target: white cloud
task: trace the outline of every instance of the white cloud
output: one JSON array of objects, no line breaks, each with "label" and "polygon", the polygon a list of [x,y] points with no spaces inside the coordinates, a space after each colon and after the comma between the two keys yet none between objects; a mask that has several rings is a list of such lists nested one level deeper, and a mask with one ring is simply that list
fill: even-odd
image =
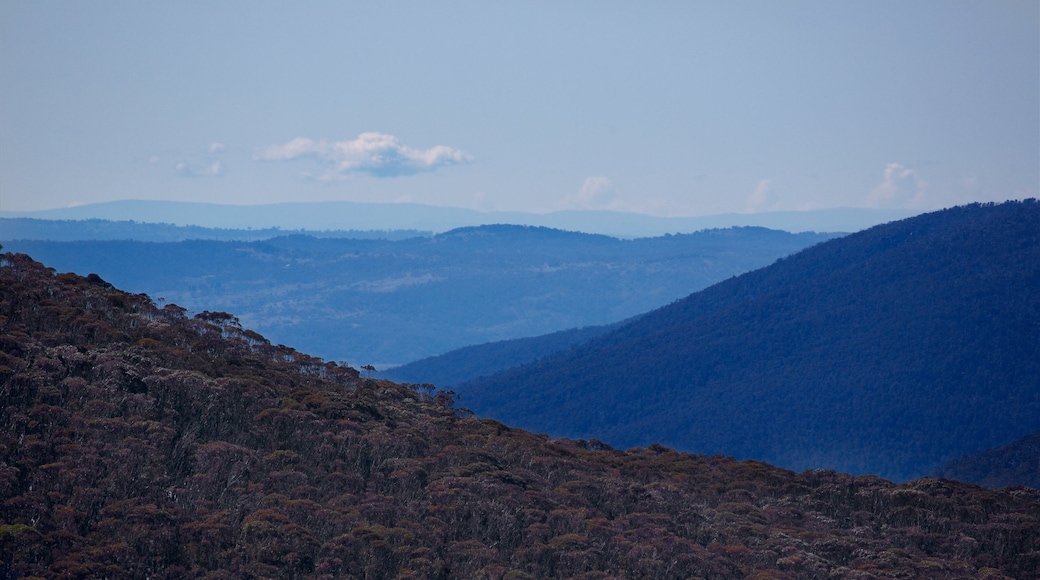
[{"label": "white cloud", "polygon": [[[207,148],[208,154],[195,156],[186,161],[180,161],[174,166],[177,173],[182,176],[187,177],[216,177],[222,175],[225,170],[223,163],[219,158],[219,153],[225,149],[224,144],[217,142],[213,142]],[[160,162],[158,156],[152,156],[148,163],[153,164]]]},{"label": "white cloud", "polygon": [[565,209],[618,209],[612,182],[608,178],[600,176],[589,176],[584,181],[577,194],[564,196],[559,205]]},{"label": "white cloud", "polygon": [[610,178],[600,176],[590,176],[585,179],[577,192],[563,197],[557,204],[559,210],[603,210],[654,215],[667,215],[674,212],[674,204],[664,199],[650,195],[642,194],[636,200],[622,198]]},{"label": "white cloud", "polygon": [[913,207],[921,205],[927,184],[915,171],[906,167],[899,163],[887,163],[884,173],[883,181],[871,191],[867,198],[867,204],[871,207]]},{"label": "white cloud", "polygon": [[369,132],[360,134],[357,139],[350,141],[338,141],[314,140],[302,137],[294,139],[282,145],[269,146],[256,154],[254,159],[270,161],[285,161],[307,156],[315,157],[331,165],[331,169],[317,179],[326,180],[340,178],[351,173],[364,173],[379,177],[393,177],[431,171],[444,166],[470,162],[473,158],[464,152],[441,144],[427,149],[417,149],[400,144],[395,136],[380,133]]},{"label": "white cloud", "polygon": [[496,209],[493,201],[486,192],[480,191],[474,193],[472,197],[471,208],[481,211],[490,211]]},{"label": "white cloud", "polygon": [[775,196],[771,192],[771,179],[761,179],[758,183],[747,201],[747,211],[750,213],[771,209],[775,200]]},{"label": "white cloud", "polygon": [[190,177],[213,177],[221,175],[224,171],[224,167],[221,161],[215,160],[205,164],[191,164],[184,162],[180,162],[176,164],[175,168],[180,175]]}]

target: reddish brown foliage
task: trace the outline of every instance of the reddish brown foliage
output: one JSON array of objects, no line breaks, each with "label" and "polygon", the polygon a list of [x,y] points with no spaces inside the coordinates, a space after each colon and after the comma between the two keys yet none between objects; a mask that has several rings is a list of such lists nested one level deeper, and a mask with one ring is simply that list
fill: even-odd
[{"label": "reddish brown foliage", "polygon": [[56,275],[24,256],[6,255],[0,268],[0,402],[0,576],[107,577],[599,578],[1032,577],[1040,561],[1040,496],[1027,488],[991,491],[941,480],[918,480],[899,487],[885,480],[818,471],[797,474],[760,463],[678,453],[659,446],[622,453],[595,442],[555,441],[492,421],[464,417],[451,408],[450,393],[361,379],[356,372],[269,343],[220,312],[193,319],[173,306],[159,310],[145,297],[120,293],[100,280]]}]

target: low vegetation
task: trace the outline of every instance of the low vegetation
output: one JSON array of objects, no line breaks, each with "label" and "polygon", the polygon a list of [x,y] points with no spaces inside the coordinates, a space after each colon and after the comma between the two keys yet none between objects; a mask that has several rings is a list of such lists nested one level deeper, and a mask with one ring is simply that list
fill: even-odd
[{"label": "low vegetation", "polygon": [[147,296],[120,292],[96,276],[58,275],[24,255],[5,254],[0,261],[0,577],[97,578],[713,578],[1029,578],[1040,573],[1040,492],[1026,488],[989,490],[950,481],[922,479],[901,486],[875,477],[855,477],[829,471],[792,472],[761,463],[679,453],[657,445],[621,452],[595,441],[558,440],[469,416],[448,391],[362,379],[356,371],[270,343],[226,313],[206,312],[190,318],[177,306],[157,307]]}]

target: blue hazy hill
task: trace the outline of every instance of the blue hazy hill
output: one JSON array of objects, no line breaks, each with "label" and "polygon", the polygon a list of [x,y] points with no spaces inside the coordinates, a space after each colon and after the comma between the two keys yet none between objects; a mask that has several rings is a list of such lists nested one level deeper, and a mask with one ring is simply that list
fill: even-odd
[{"label": "blue hazy hill", "polygon": [[273,340],[331,359],[381,367],[408,362],[464,346],[544,334],[570,328],[612,323],[648,311],[718,281],[767,264],[810,245],[832,238],[833,234],[795,234],[758,228],[738,228],[629,240],[536,227],[497,225],[456,229],[442,234],[401,240],[328,238],[296,235],[251,242],[198,240],[164,243],[129,241],[4,241],[5,249],[29,254],[61,271],[98,275],[120,287],[196,311],[221,310],[235,313],[246,324]]},{"label": "blue hazy hill", "polygon": [[80,241],[95,240],[129,240],[153,242],[170,242],[194,240],[253,241],[300,234],[316,237],[327,237],[365,239],[401,239],[432,235],[432,232],[411,230],[287,230],[277,227],[251,229],[234,229],[123,220],[118,221],[96,218],[72,220],[49,220],[33,218],[0,218],[0,239],[15,240]]},{"label": "blue hazy hill", "polygon": [[906,219],[819,244],[765,268],[719,283],[556,355],[457,387],[462,403],[482,415],[557,436],[593,438],[621,447],[660,443],[690,452],[723,454],[766,461],[794,469],[824,467],[857,473],[873,473],[898,480],[923,475],[958,457],[1007,442],[1040,429],[1040,203],[1030,201],[960,207]]},{"label": "blue hazy hill", "polygon": [[403,203],[321,202],[251,205],[230,205],[183,202],[128,200],[83,205],[69,208],[24,212],[0,211],[0,217],[54,220],[80,220],[93,219],[163,223],[185,226],[190,225],[221,229],[348,230],[415,230],[442,233],[455,228],[494,224],[510,224],[538,226],[627,238],[659,236],[670,233],[689,233],[706,229],[752,226],[795,232],[853,232],[882,223],[911,216],[918,212],[903,210],[850,208],[746,214],[725,214],[696,217],[663,217],[608,211],[563,211],[545,214],[514,212],[483,212],[467,209]]}]

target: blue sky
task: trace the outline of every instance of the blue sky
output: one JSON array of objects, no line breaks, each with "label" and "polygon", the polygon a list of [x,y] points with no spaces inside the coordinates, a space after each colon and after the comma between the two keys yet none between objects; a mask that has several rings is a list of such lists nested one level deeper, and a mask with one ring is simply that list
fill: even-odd
[{"label": "blue sky", "polygon": [[22,211],[122,199],[156,199],[244,204],[331,200],[420,203],[491,210],[611,209],[669,216],[839,207],[936,208],[973,201],[994,201],[1040,196],[1040,2],[1002,0],[643,2],[149,2],[4,0],[0,5],[0,210]]}]

